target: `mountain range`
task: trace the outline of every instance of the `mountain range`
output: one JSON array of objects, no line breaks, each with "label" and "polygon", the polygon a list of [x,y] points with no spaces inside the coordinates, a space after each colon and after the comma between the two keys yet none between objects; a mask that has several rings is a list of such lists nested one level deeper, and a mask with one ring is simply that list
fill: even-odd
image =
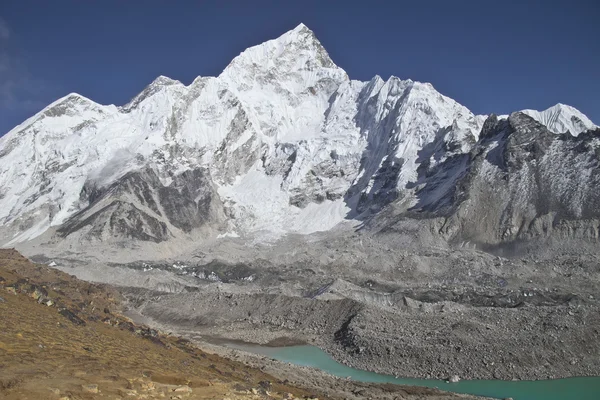
[{"label": "mountain range", "polygon": [[333,61],[311,30],[302,24],[278,38],[243,51],[216,77],[197,77],[189,86],[161,75],[125,106],[101,105],[74,92],[54,102],[0,138],[0,245],[12,247],[30,243],[83,252],[92,245],[126,248],[159,244],[175,255],[179,244],[238,237],[267,244],[287,235],[355,229],[387,233],[410,221],[445,242],[487,247],[544,237],[598,240],[600,222],[600,129],[577,109],[560,103],[544,111],[525,110],[506,116],[476,115],[455,101],[437,92],[431,84],[376,76],[368,82],[352,80]]}]

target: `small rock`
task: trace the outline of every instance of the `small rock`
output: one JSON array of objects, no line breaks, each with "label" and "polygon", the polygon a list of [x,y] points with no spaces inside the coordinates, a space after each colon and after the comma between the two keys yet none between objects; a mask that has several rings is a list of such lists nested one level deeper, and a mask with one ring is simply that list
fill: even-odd
[{"label": "small rock", "polygon": [[147,391],[152,391],[156,389],[154,382],[150,381],[151,382],[143,382],[141,385],[141,389]]},{"label": "small rock", "polygon": [[121,389],[120,392],[121,395],[124,396],[137,396],[138,394],[136,390],[128,389]]},{"label": "small rock", "polygon": [[0,303],[6,302],[5,301],[1,296],[0,298]]},{"label": "small rock", "polygon": [[192,393],[192,389],[188,386],[180,386],[174,389],[173,388],[173,392],[182,393]]},{"label": "small rock", "polygon": [[90,384],[86,385],[82,385],[82,388],[84,392],[89,393],[99,393],[98,385],[94,384]]},{"label": "small rock", "polygon": [[271,388],[271,382],[269,381],[260,381],[259,384],[260,387],[266,390]]},{"label": "small rock", "polygon": [[56,388],[52,388],[48,389],[51,390],[49,391],[56,395],[60,395],[60,390]]},{"label": "small rock", "polygon": [[85,321],[80,318],[73,312],[67,309],[62,309],[59,311],[59,315],[60,314],[68,319],[73,323],[76,325],[86,325]]},{"label": "small rock", "polygon": [[251,390],[252,394],[257,395],[259,393],[257,389],[256,388],[252,388]]},{"label": "small rock", "polygon": [[448,381],[451,383],[458,383],[460,381],[460,377],[458,375],[454,375],[450,377]]}]

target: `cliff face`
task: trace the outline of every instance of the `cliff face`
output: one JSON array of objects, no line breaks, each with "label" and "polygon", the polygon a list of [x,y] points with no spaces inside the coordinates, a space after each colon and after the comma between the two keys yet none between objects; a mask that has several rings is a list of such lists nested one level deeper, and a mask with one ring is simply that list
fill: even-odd
[{"label": "cliff face", "polygon": [[598,240],[600,216],[600,197],[596,188],[600,187],[599,150],[600,130],[588,131],[576,137],[569,134],[556,135],[524,113],[515,113],[505,120],[498,120],[494,115],[485,122],[480,138],[468,154],[441,155],[444,161],[432,166],[423,163],[420,170],[419,187],[416,193],[419,202],[404,214],[424,218],[438,218],[438,232],[447,239],[491,245],[528,239],[550,237]]}]

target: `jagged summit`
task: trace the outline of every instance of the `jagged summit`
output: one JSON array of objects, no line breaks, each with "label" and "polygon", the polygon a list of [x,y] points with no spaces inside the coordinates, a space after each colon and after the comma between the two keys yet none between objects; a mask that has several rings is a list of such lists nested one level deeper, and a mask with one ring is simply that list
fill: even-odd
[{"label": "jagged summit", "polygon": [[166,85],[181,84],[181,82],[165,76],[163,75],[159,75],[150,85],[150,86],[155,85]]},{"label": "jagged summit", "polygon": [[[234,79],[241,75],[245,77],[258,71],[276,71],[287,72],[310,71],[319,68],[327,68],[338,69],[322,45],[313,32],[302,23],[295,28],[285,33],[279,37],[256,46],[251,47],[242,52],[239,56],[235,57],[219,77]],[[245,74],[243,69],[248,69],[249,74]]]},{"label": "jagged summit", "polygon": [[135,108],[146,99],[162,91],[166,88],[177,86],[184,86],[180,81],[161,75],[153,80],[149,85],[145,87],[143,91],[137,95],[127,104],[121,107],[121,111],[126,112],[130,112],[134,108]]},{"label": "jagged summit", "polygon": [[288,32],[297,32],[305,30],[310,30],[305,24],[301,22],[295,28]]},{"label": "jagged summit", "polygon": [[101,106],[101,105],[86,97],[78,93],[72,92],[56,100],[49,105],[42,111],[42,115],[43,114],[47,115],[50,111],[55,109],[60,108],[64,110],[69,107],[77,105]]},{"label": "jagged summit", "polygon": [[145,92],[149,90],[156,90],[154,89],[159,88],[166,87],[176,85],[183,86],[183,83],[178,80],[162,75],[160,75],[144,88],[140,94]]},{"label": "jagged summit", "polygon": [[75,92],[72,92],[58,99],[49,105],[48,107],[52,107],[54,105],[62,103],[66,101],[70,101],[81,100],[90,102],[94,102],[93,101],[80,94]]},{"label": "jagged summit", "polygon": [[287,33],[287,44],[294,44],[301,48],[309,50],[314,50],[321,67],[335,68],[337,67],[333,62],[325,49],[312,30],[302,23],[300,23],[296,28]]},{"label": "jagged summit", "polygon": [[576,137],[579,133],[596,128],[598,127],[586,116],[574,107],[560,103],[559,103],[543,111],[539,111],[527,109],[522,111],[524,113],[532,117],[548,127],[552,131],[555,133],[564,133],[569,132]]}]

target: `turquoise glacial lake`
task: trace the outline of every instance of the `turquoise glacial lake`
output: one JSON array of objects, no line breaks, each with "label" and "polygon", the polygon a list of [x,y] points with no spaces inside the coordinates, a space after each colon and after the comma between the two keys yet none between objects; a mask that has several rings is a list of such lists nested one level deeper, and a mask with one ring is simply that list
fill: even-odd
[{"label": "turquoise glacial lake", "polygon": [[355,369],[339,363],[322,350],[314,346],[304,345],[281,347],[269,347],[265,346],[227,343],[228,347],[266,356],[281,361],[303,366],[314,367],[335,376],[366,382],[431,387],[450,392],[477,395],[502,399],[511,397],[515,400],[600,400],[600,377],[579,377],[550,380],[526,381],[478,380],[467,380],[456,383],[447,383],[441,380],[435,380],[402,378]]}]

